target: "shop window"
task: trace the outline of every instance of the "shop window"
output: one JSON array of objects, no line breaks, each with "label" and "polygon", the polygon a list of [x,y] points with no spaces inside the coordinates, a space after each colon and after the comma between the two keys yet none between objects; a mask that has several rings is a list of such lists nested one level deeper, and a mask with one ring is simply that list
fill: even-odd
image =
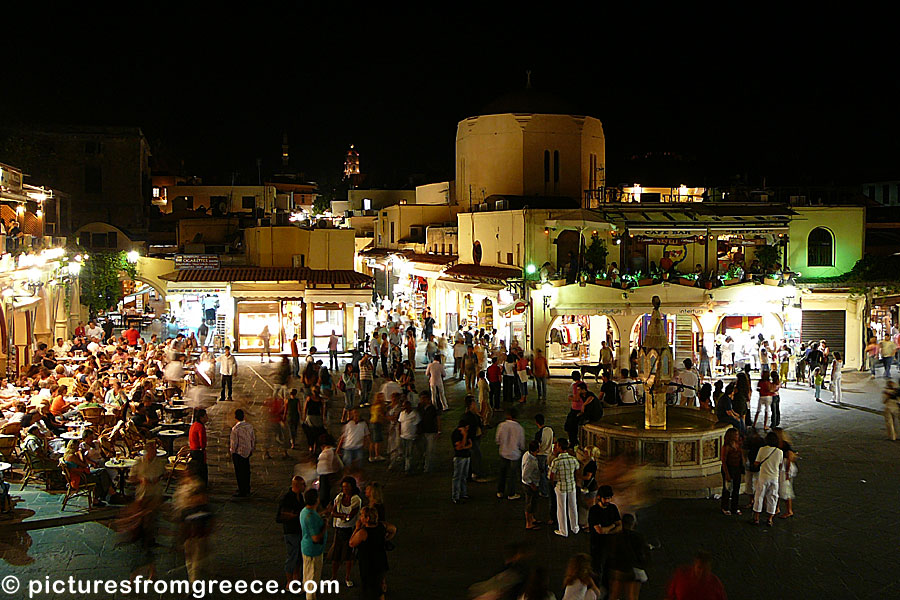
[{"label": "shop window", "polygon": [[395,243],[395,226],[394,222],[390,222],[390,242],[391,244]]},{"label": "shop window", "polygon": [[106,234],[107,238],[106,245],[107,248],[115,249],[118,248],[118,232],[112,231]]},{"label": "shop window", "polygon": [[807,242],[808,254],[808,258],[807,265],[813,267],[834,266],[834,241],[833,234],[826,228],[820,227],[815,229],[809,234]]},{"label": "shop window", "polygon": [[475,241],[473,247],[473,260],[475,265],[480,265],[482,258],[483,252],[482,247],[480,241]]},{"label": "shop window", "polygon": [[553,181],[554,179],[554,184],[558,184],[560,179],[560,160],[559,151],[555,150],[553,154],[554,168],[553,167],[554,174]]},{"label": "shop window", "polygon": [[449,255],[453,255],[453,245],[451,242],[448,246],[448,253]]},{"label": "shop window", "polygon": [[362,202],[362,204],[363,210],[368,211],[372,209],[372,199],[370,198],[364,198]]},{"label": "shop window", "polygon": [[79,239],[78,243],[81,247],[86,248],[91,248],[91,234],[88,232],[83,232],[79,234]]}]

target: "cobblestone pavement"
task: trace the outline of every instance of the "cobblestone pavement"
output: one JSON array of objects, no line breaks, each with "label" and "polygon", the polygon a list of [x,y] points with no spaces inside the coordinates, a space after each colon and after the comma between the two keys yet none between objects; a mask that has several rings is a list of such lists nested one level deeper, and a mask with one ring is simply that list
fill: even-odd
[{"label": "cobblestone pavement", "polygon": [[[900,443],[887,442],[879,395],[881,381],[849,373],[845,378],[845,408],[813,401],[811,389],[795,386],[782,394],[783,422],[802,458],[796,485],[795,518],[777,522],[773,528],[749,526],[749,516],[727,518],[720,514],[715,500],[662,500],[638,511],[638,529],[656,544],[642,598],[660,598],[671,571],[702,547],[714,553],[716,573],[721,577],[731,598],[900,598],[900,583],[892,571],[900,554],[896,529]],[[552,589],[561,597],[561,581],[568,556],[588,550],[587,535],[560,539],[547,529],[525,533],[521,501],[496,500],[494,481],[470,485],[471,502],[458,506],[450,503],[450,429],[462,410],[463,383],[450,380],[447,387],[452,406],[437,446],[438,469],[432,474],[405,476],[388,472],[384,463],[366,465],[364,477],[385,483],[388,520],[398,526],[397,549],[390,554],[389,598],[466,598],[466,587],[493,574],[501,565],[504,545],[517,539],[532,541],[539,560],[550,569]],[[214,536],[211,578],[281,579],[284,552],[280,526],[274,522],[276,499],[285,491],[295,470],[306,474],[312,471],[304,451],[291,451],[292,460],[263,458],[265,416],[262,403],[272,390],[267,382],[274,366],[242,357],[233,401],[210,405],[210,476],[218,526]],[[90,523],[26,532],[4,532],[0,524],[0,577],[11,573],[23,579],[73,575],[77,579],[127,577],[136,553],[130,546],[118,546],[108,523]],[[261,441],[252,461],[252,498],[233,501],[234,475],[226,449],[233,408],[244,407]],[[521,419],[529,438],[534,430],[531,417],[542,409],[555,430],[561,432],[568,382],[553,379],[547,407],[527,405]],[[162,533],[158,566],[166,578],[184,577],[183,563],[171,548],[171,537]],[[496,473],[496,449],[490,429],[482,445],[490,473]],[[340,597],[358,598],[358,590],[342,590]],[[547,507],[541,505],[539,518],[545,518]]]}]

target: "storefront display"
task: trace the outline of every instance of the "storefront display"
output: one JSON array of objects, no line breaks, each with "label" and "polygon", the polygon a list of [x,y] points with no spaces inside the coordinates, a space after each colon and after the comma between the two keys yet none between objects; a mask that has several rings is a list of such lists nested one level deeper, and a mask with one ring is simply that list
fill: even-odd
[{"label": "storefront display", "polygon": [[270,347],[277,351],[280,346],[281,333],[280,320],[280,302],[237,301],[237,336],[238,340],[237,347],[238,351],[257,351],[263,349],[263,343],[259,336],[267,326],[270,336]]},{"label": "storefront display", "polygon": [[318,303],[313,305],[313,344],[320,350],[324,350],[328,348],[329,339],[333,332],[341,338],[338,350],[343,352],[344,326],[344,306],[339,303]]}]

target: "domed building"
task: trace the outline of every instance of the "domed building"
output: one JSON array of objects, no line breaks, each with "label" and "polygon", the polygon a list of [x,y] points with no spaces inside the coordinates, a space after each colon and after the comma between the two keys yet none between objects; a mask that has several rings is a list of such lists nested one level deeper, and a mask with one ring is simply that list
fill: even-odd
[{"label": "domed building", "polygon": [[605,140],[602,124],[598,119],[580,114],[574,107],[549,94],[529,88],[502,96],[486,106],[480,114],[459,121],[456,142],[456,179],[457,201],[461,206],[476,205],[493,195],[517,196],[568,197],[588,207],[589,190],[596,190],[602,185],[605,162]]}]

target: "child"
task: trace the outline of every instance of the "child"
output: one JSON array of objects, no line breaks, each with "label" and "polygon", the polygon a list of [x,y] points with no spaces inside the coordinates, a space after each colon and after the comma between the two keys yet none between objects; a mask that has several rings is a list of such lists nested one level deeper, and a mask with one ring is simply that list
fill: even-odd
[{"label": "child", "polygon": [[821,402],[820,398],[821,390],[822,386],[824,382],[824,377],[821,373],[821,369],[818,367],[813,371],[813,376],[815,391],[815,397],[816,401]]}]

